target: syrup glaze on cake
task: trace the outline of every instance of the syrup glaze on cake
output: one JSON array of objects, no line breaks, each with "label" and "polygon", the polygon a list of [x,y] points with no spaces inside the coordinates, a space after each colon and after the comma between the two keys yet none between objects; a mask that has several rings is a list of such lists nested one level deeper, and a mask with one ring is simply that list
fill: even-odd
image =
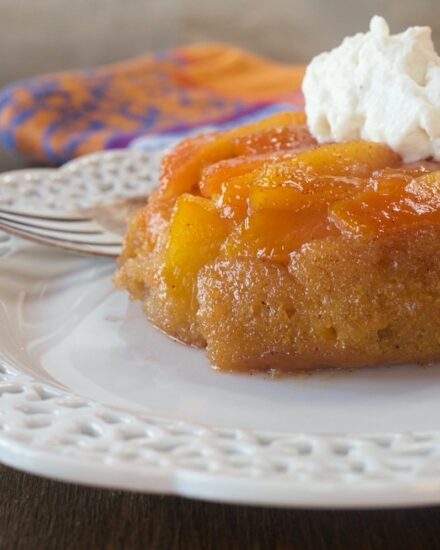
[{"label": "syrup glaze on cake", "polygon": [[440,359],[440,166],[430,161],[407,165],[386,145],[361,140],[318,146],[306,127],[303,113],[282,113],[250,126],[220,134],[200,136],[184,141],[165,158],[159,189],[131,220],[115,280],[118,287],[128,290],[133,299],[141,300],[147,317],[165,332],[186,343],[205,348],[214,366],[228,370],[276,369],[284,371],[322,367],[351,367],[408,362],[428,362]]}]

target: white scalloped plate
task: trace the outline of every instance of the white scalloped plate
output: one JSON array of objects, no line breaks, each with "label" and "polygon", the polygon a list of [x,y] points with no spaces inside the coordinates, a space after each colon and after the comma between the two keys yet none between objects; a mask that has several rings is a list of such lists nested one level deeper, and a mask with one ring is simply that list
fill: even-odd
[{"label": "white scalloped plate", "polygon": [[[440,369],[410,366],[347,372],[336,372],[275,380],[269,378],[220,374],[211,369],[203,352],[183,347],[152,328],[143,317],[138,304],[129,304],[126,295],[113,289],[111,278],[114,267],[112,261],[77,257],[2,236],[0,244],[0,461],[21,469],[64,480],[140,491],[168,493],[222,501],[267,505],[329,507],[401,506],[440,503]],[[133,151],[99,153],[70,163],[60,170],[29,170],[0,175],[0,204],[35,209],[87,206],[100,201],[146,192],[156,181],[159,156]]]}]

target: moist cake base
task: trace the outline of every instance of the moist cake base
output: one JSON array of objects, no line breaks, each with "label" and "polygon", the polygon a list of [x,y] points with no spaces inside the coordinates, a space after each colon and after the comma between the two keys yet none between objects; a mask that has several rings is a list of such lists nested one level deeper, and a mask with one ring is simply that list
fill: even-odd
[{"label": "moist cake base", "polygon": [[133,297],[142,300],[145,313],[154,324],[175,338],[197,347],[206,347],[211,363],[225,370],[278,370],[282,372],[329,367],[356,367],[381,364],[395,364],[408,362],[427,363],[440,359],[440,228],[428,227],[401,231],[388,235],[358,238],[338,237],[317,240],[306,244],[292,256],[290,264],[285,266],[263,259],[251,258],[217,259],[199,272],[197,296],[199,305],[195,319],[185,315],[170,295],[160,275],[163,252],[143,258],[137,257],[125,262],[117,276],[118,285],[132,290]]}]

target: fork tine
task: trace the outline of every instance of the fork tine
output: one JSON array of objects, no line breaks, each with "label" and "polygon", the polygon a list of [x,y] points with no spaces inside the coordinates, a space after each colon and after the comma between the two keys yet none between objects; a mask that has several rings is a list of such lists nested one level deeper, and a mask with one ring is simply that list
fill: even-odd
[{"label": "fork tine", "polygon": [[93,219],[88,216],[57,215],[49,214],[36,214],[29,212],[12,210],[2,207],[0,210],[0,214],[25,218],[41,220],[52,221],[78,222],[85,221],[90,221]]},{"label": "fork tine", "polygon": [[18,229],[8,228],[4,228],[11,234],[18,236],[39,244],[48,245],[55,248],[83,255],[90,256],[90,255],[109,258],[116,258],[121,253],[122,247],[122,243],[112,246],[92,245],[83,243],[79,244],[74,244],[68,241],[60,240],[56,240],[28,233],[28,232]]},{"label": "fork tine", "polygon": [[59,236],[59,232],[48,229],[24,228],[19,224],[15,224],[12,222],[7,222],[0,219],[0,229],[13,233],[25,238],[33,236],[35,238],[40,238],[40,240],[50,241],[67,242],[74,244],[78,244],[94,246],[121,246],[122,240],[115,241],[115,236],[113,235],[102,233],[97,233],[103,237],[110,236],[114,241],[100,240],[86,240],[90,237],[80,239],[78,233],[74,234],[75,238],[69,238],[66,233],[64,236]]},{"label": "fork tine", "polygon": [[[23,218],[10,215],[5,215],[0,212],[0,221],[13,224],[18,227],[22,226],[26,228],[31,228],[55,231],[60,233],[85,234],[101,234],[103,230],[91,229],[90,222],[81,219],[81,222],[67,222],[67,226],[60,221],[54,220],[48,220],[29,218]],[[77,229],[74,227],[82,227],[81,229]],[[90,226],[90,230],[86,228]]]}]

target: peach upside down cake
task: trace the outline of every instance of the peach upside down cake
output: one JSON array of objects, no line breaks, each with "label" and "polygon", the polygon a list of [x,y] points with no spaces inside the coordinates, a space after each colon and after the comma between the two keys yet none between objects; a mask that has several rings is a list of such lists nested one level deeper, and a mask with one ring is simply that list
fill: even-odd
[{"label": "peach upside down cake", "polygon": [[168,334],[188,344],[206,348],[213,365],[226,370],[269,370],[289,371],[321,367],[351,367],[408,362],[429,362],[440,358],[440,165],[433,162],[403,163],[400,157],[386,145],[365,141],[352,141],[318,146],[308,130],[302,113],[281,113],[254,124],[223,133],[204,135],[184,140],[164,159],[160,185],[143,209],[132,216],[115,282],[141,303],[148,318]]}]

